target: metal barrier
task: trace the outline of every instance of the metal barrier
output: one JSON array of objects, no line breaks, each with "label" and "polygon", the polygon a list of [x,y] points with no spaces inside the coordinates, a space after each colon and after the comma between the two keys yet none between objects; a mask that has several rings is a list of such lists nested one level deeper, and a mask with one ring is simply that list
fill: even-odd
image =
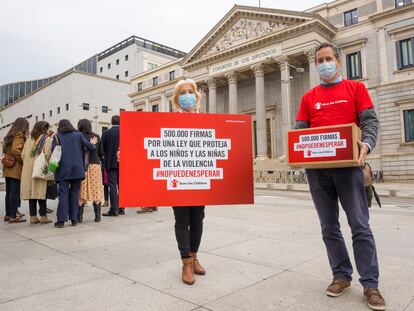
[{"label": "metal barrier", "polygon": [[[254,170],[254,178],[255,182],[270,183],[279,183],[286,184],[284,183],[304,184],[308,184],[307,176],[305,170]],[[374,183],[383,183],[383,171],[373,171],[373,179]]]}]

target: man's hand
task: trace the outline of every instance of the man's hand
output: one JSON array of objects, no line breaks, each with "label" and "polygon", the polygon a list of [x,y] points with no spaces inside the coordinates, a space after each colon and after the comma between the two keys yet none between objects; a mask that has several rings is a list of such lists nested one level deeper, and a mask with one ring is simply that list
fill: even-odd
[{"label": "man's hand", "polygon": [[359,156],[358,163],[359,165],[363,165],[365,161],[365,159],[369,151],[369,150],[368,146],[360,141],[358,141],[359,151]]}]

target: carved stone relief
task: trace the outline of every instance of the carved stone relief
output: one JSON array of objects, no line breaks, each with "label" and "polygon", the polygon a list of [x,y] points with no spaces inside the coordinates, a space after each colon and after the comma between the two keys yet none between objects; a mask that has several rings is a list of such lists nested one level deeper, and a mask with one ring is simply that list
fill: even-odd
[{"label": "carved stone relief", "polygon": [[285,29],[289,26],[287,24],[280,22],[266,21],[262,21],[247,19],[240,19],[212,48],[207,51],[204,55],[209,55],[214,54],[245,43],[248,41],[263,37],[269,34],[277,32]]}]

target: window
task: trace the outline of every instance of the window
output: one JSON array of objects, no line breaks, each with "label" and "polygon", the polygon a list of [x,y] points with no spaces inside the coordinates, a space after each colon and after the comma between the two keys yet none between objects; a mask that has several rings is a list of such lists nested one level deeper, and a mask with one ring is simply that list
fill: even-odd
[{"label": "window", "polygon": [[104,72],[103,71],[103,67],[100,67],[100,73]]},{"label": "window", "polygon": [[119,65],[119,59],[116,60],[116,65]]},{"label": "window", "polygon": [[129,58],[128,55],[125,55],[125,61],[128,61]]},{"label": "window", "polygon": [[49,113],[49,117],[52,117],[52,110],[50,110]]},{"label": "window", "polygon": [[151,70],[156,68],[159,66],[157,64],[148,62],[148,66],[147,64],[148,68],[148,70]]},{"label": "window", "polygon": [[142,91],[143,89],[143,83],[141,82],[139,83],[138,84],[138,91]]},{"label": "window", "polygon": [[45,118],[45,113],[42,113],[42,120],[46,119]]},{"label": "window", "polygon": [[108,110],[108,106],[102,106],[102,113],[108,113],[109,109]]},{"label": "window", "polygon": [[355,10],[348,11],[344,13],[344,25],[346,26],[350,26],[355,24],[358,23],[358,18],[357,9],[353,9]]},{"label": "window", "polygon": [[116,75],[116,79],[119,80],[119,75],[120,74]]},{"label": "window", "polygon": [[414,142],[414,109],[409,109],[411,110],[405,110],[403,111],[404,127],[405,138],[405,142]]},{"label": "window", "polygon": [[89,103],[83,103],[82,105],[82,109],[88,111],[89,109]]},{"label": "window", "polygon": [[152,112],[158,112],[159,110],[159,105],[152,105]]},{"label": "window", "polygon": [[413,67],[414,65],[414,57],[413,53],[414,47],[414,38],[409,38],[407,39],[398,41],[396,44],[397,44],[397,55],[398,69],[403,69],[409,67]]},{"label": "window", "polygon": [[128,77],[128,73],[129,75],[128,71],[125,71],[125,77]]},{"label": "window", "polygon": [[169,79],[170,81],[175,79],[175,71],[170,71],[169,74]]},{"label": "window", "polygon": [[110,69],[111,67],[111,63],[108,63],[107,68]]},{"label": "window", "polygon": [[152,81],[153,79],[153,86],[157,86],[158,84],[158,77],[153,77]]},{"label": "window", "polygon": [[412,3],[412,0],[396,0],[395,3],[395,7],[398,8]]},{"label": "window", "polygon": [[69,111],[69,104],[67,102],[66,107],[66,111]]},{"label": "window", "polygon": [[61,111],[59,106],[58,108],[57,106],[57,114],[60,114],[60,110]]},{"label": "window", "polygon": [[361,79],[362,77],[362,71],[361,56],[361,52],[357,52],[349,54],[346,55],[347,76],[347,78],[351,80],[356,79]]},{"label": "window", "polygon": [[38,122],[38,116],[35,117],[36,122]]}]

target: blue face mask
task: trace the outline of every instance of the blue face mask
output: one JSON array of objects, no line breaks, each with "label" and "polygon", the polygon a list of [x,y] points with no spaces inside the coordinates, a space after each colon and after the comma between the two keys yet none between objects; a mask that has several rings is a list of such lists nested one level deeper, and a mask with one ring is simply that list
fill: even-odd
[{"label": "blue face mask", "polygon": [[331,80],[337,73],[336,62],[325,62],[318,65],[318,69],[320,77],[324,80]]},{"label": "blue face mask", "polygon": [[186,111],[191,111],[194,107],[196,103],[196,98],[194,94],[193,94],[185,93],[187,94],[183,94],[178,97],[179,101],[180,108]]}]

